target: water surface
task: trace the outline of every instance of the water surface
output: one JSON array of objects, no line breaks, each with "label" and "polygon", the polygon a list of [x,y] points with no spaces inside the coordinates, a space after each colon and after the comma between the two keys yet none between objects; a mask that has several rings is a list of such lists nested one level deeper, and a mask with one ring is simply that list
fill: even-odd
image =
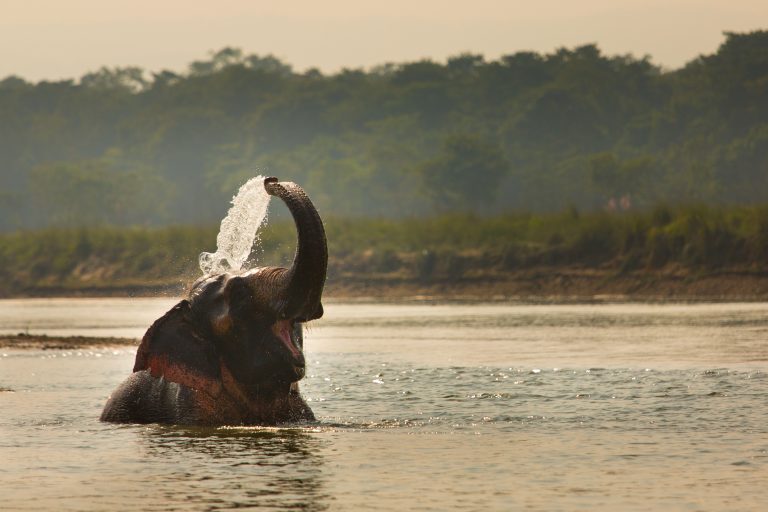
[{"label": "water surface", "polygon": [[[3,490],[3,510],[221,510],[231,508],[326,510],[553,510],[650,510],[762,510],[768,496],[768,304],[634,304],[578,305],[460,304],[447,305],[327,303],[326,317],[309,327],[305,340],[309,370],[301,388],[320,421],[313,424],[271,429],[235,427],[215,429],[100,424],[96,419],[107,396],[131,369],[135,347],[88,350],[27,351],[0,349],[0,386],[14,391],[0,393],[0,486]],[[0,300],[0,332],[18,332],[137,337],[174,302],[166,299]]]}]

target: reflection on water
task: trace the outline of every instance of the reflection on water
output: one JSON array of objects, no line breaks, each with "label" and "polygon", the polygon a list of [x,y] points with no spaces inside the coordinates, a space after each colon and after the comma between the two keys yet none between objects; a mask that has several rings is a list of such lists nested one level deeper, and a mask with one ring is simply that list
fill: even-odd
[{"label": "reflection on water", "polygon": [[126,299],[117,298],[93,299],[50,298],[52,299],[20,299],[0,300],[0,333],[14,334],[19,333],[42,334],[61,336],[94,336],[140,338],[152,322],[176,303],[179,299],[165,298],[148,298]]},{"label": "reflection on water", "polygon": [[[329,304],[326,318],[307,331],[307,375],[301,388],[319,422],[279,428],[198,428],[101,424],[96,420],[107,396],[131,369],[135,348],[38,351],[0,350],[0,387],[14,390],[0,393],[0,485],[3,491],[2,510],[209,510],[252,508],[271,510],[512,510],[652,510],[656,509],[763,510],[768,469],[768,304],[556,306],[496,305],[369,305]],[[74,325],[91,325],[108,332],[110,317],[125,329],[124,305],[111,299],[110,305],[76,301],[67,307]],[[46,320],[36,301],[27,317],[19,300],[13,322],[29,320],[66,329],[56,308],[57,321]],[[103,315],[97,322],[87,317],[93,307]],[[148,316],[159,305],[151,301],[143,313]]]},{"label": "reflection on water", "polygon": [[330,498],[323,489],[323,457],[319,452],[323,442],[300,429],[269,429],[237,427],[220,429],[203,428],[155,427],[140,432],[141,456],[149,460],[163,460],[165,465],[177,466],[183,470],[155,479],[153,485],[168,488],[171,499],[187,506],[190,501],[218,508],[235,508],[254,507],[278,510],[326,510]]}]

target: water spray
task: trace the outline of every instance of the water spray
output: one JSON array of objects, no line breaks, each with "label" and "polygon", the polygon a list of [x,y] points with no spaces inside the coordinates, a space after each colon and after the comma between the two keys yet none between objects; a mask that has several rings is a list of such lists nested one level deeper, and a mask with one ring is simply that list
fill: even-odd
[{"label": "water spray", "polygon": [[206,275],[227,272],[237,273],[246,270],[243,267],[251,252],[254,242],[258,241],[258,230],[266,222],[268,206],[271,196],[267,194],[264,188],[264,176],[259,175],[247,181],[238,191],[232,200],[232,206],[221,223],[219,232],[217,236],[217,249],[215,253],[202,252],[199,257],[200,270]]}]

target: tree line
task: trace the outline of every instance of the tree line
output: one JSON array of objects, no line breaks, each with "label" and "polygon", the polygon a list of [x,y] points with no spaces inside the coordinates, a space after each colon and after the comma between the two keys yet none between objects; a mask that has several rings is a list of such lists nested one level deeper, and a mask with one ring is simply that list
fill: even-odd
[{"label": "tree line", "polygon": [[418,217],[457,212],[485,215],[516,211],[637,210],[664,203],[752,204],[768,202],[768,30],[748,33],[726,33],[717,53],[702,56],[675,70],[664,70],[645,57],[604,55],[595,44],[548,53],[518,52],[491,61],[474,54],[457,55],[443,63],[425,60],[324,74],[317,70],[299,72],[272,56],[248,55],[235,48],[224,48],[178,72],[106,67],[75,80],[28,82],[14,75],[0,80],[0,230],[11,230],[51,226],[213,224],[222,217],[235,190],[248,178],[257,174],[275,175],[304,185],[323,215],[342,217]]}]

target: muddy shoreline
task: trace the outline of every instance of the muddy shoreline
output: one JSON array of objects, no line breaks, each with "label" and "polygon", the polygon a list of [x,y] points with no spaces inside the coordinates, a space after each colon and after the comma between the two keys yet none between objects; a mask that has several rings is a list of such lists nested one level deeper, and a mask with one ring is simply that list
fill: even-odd
[{"label": "muddy shoreline", "polygon": [[119,346],[127,347],[138,346],[140,340],[131,338],[103,337],[73,336],[54,336],[20,333],[13,335],[0,335],[0,348],[21,349],[56,350],[89,349],[96,349]]},{"label": "muddy shoreline", "polygon": [[[483,301],[567,302],[624,301],[768,301],[768,268],[756,270],[744,269],[695,272],[684,268],[668,268],[663,270],[622,273],[612,269],[541,267],[511,272],[483,272],[455,279],[441,279],[419,280],[394,274],[363,274],[329,275],[324,295],[327,300],[370,300],[374,301],[415,300],[452,301],[456,300]],[[129,286],[105,283],[97,286],[44,286],[28,287],[3,294],[3,298],[89,297],[177,297],[185,295],[186,289],[177,280],[167,285],[144,285],[133,283]]]},{"label": "muddy shoreline", "polygon": [[[669,269],[658,272],[617,273],[609,270],[539,268],[501,275],[424,282],[387,275],[347,276],[329,280],[326,287],[325,299],[326,303],[341,302],[513,302],[537,304],[578,303],[652,302],[768,302],[768,271],[723,271],[704,273],[694,273],[681,269]],[[186,292],[182,287],[134,286],[129,287],[111,286],[69,288],[63,287],[31,288],[4,298],[102,297],[180,297]],[[128,338],[72,336],[64,337],[21,333],[0,336],[0,348],[55,350],[88,349],[119,346],[137,346],[140,340]]]},{"label": "muddy shoreline", "polygon": [[670,301],[724,301],[731,302],[768,300],[768,271],[724,271],[695,273],[682,269],[670,269],[658,272],[618,273],[612,270],[590,269],[565,269],[544,267],[489,278],[485,276],[454,281],[447,280],[422,283],[407,280],[399,281],[388,279],[347,280],[344,285],[336,288],[331,284],[327,295],[334,298],[377,297],[392,299],[404,299],[410,297],[424,297],[447,300],[461,298],[472,300],[506,300],[530,302],[539,302]]}]

